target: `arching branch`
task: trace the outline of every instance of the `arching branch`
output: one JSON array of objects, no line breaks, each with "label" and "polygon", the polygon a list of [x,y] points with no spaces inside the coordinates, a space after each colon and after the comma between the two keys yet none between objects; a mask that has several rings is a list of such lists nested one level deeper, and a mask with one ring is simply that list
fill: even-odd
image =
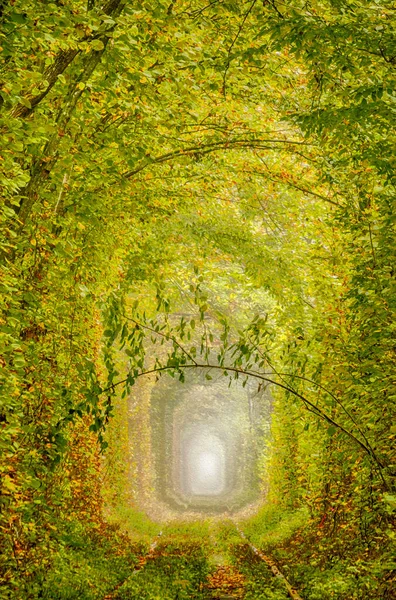
[{"label": "arching branch", "polygon": [[[382,469],[384,466],[369,446],[360,440],[351,432],[333,419],[321,409],[301,394],[287,385],[273,380],[274,379],[256,372],[235,367],[231,367],[207,363],[196,363],[192,364],[167,365],[159,366],[139,373],[134,377],[139,377],[160,372],[172,370],[177,372],[186,369],[191,368],[212,369],[219,370],[255,378],[269,383],[288,392],[299,399],[307,409],[321,419],[345,434],[355,443]],[[102,393],[113,392],[115,388],[129,381],[128,377],[115,383],[103,390]],[[386,483],[382,475],[380,476],[386,486]]]},{"label": "arching branch", "polygon": [[307,141],[295,140],[279,139],[243,138],[233,139],[217,142],[213,142],[201,145],[196,145],[169,152],[156,157],[149,157],[134,169],[123,173],[122,176],[123,179],[129,179],[151,165],[165,163],[178,158],[196,156],[201,156],[218,151],[224,150],[241,149],[258,149],[273,150],[272,144],[289,146],[300,145],[309,145]]}]

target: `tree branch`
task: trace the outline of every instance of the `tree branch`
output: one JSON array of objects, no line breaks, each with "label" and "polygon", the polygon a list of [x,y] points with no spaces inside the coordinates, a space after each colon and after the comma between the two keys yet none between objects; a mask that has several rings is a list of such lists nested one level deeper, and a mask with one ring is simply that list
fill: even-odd
[{"label": "tree branch", "polygon": [[129,179],[149,166],[153,164],[159,164],[171,161],[176,158],[187,157],[193,155],[203,155],[220,150],[241,148],[273,149],[271,146],[267,146],[262,144],[308,145],[311,145],[305,141],[274,139],[262,139],[258,138],[253,140],[247,139],[228,140],[219,142],[214,142],[200,146],[200,145],[191,146],[183,149],[177,150],[155,157],[150,157],[139,166],[132,170],[122,174],[123,179]]},{"label": "tree branch", "polygon": [[336,207],[340,207],[340,204],[333,200],[316,192],[309,190],[298,185],[292,182],[288,179],[283,179],[272,176],[272,177],[265,173],[257,171],[243,171],[246,173],[254,175],[263,177],[275,183],[281,183],[298,190],[306,194],[311,195],[320,199]]},{"label": "tree branch", "polygon": [[[40,102],[46,97],[58,80],[58,76],[62,74],[74,60],[77,55],[81,53],[80,48],[73,48],[59,52],[55,58],[54,62],[43,72],[43,80],[48,82],[47,87],[40,93],[36,95],[28,94],[24,98],[30,106],[26,106],[26,104],[18,104],[11,113],[13,117],[17,117],[24,118],[30,115]],[[110,16],[117,12],[122,6],[122,0],[110,0],[103,8],[103,14]],[[93,34],[80,39],[80,42],[93,40],[98,38],[97,34]],[[95,4],[92,0],[88,2],[87,10],[91,10]]]},{"label": "tree branch", "polygon": [[[384,466],[368,446],[356,437],[351,432],[335,421],[326,413],[298,392],[286,385],[255,372],[234,367],[230,367],[213,364],[205,364],[196,363],[192,364],[181,364],[176,366],[168,365],[151,369],[138,373],[137,377],[170,370],[179,371],[182,369],[194,368],[211,369],[225,371],[256,378],[274,385],[290,393],[302,401],[305,407],[321,419],[338,429],[351,439],[355,443],[382,469]],[[101,391],[101,393],[112,391],[118,386],[128,382],[128,377],[113,384],[109,387]],[[382,481],[386,484],[382,476],[381,474]]]},{"label": "tree branch", "polygon": [[227,76],[228,72],[231,62],[230,54],[241,33],[245,23],[249,15],[253,9],[255,4],[257,0],[253,0],[253,1],[244,16],[236,34],[232,42],[227,51],[228,58],[223,75],[223,89],[222,91],[224,96],[226,96]]},{"label": "tree branch", "polygon": [[187,352],[183,346],[179,343],[175,337],[169,334],[158,331],[146,325],[144,325],[134,319],[126,317],[126,320],[132,322],[139,327],[147,330],[154,334],[164,338],[168,341],[174,342],[179,349],[198,367],[197,363],[190,353]]}]

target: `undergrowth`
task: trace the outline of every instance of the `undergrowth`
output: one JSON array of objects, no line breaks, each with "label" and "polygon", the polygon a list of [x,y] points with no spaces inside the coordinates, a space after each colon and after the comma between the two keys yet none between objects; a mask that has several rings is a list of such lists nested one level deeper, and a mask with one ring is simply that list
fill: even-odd
[{"label": "undergrowth", "polygon": [[264,506],[254,518],[243,524],[242,528],[252,543],[274,558],[285,576],[300,591],[305,600],[390,600],[396,597],[396,589],[394,575],[395,564],[389,552],[385,553],[382,547],[371,548],[362,544],[362,539],[345,532],[343,537],[333,535],[309,516],[305,508],[294,511],[283,511],[276,507]]},{"label": "undergrowth", "polygon": [[39,565],[16,580],[14,584],[0,589],[0,599],[5,600],[34,600],[38,599],[53,600],[91,600],[102,598],[122,581],[138,562],[140,556],[147,552],[148,545],[143,542],[133,542],[117,528],[103,524],[99,527],[90,527],[77,521],[65,524],[61,533],[53,543],[53,551],[50,563],[45,570]]}]

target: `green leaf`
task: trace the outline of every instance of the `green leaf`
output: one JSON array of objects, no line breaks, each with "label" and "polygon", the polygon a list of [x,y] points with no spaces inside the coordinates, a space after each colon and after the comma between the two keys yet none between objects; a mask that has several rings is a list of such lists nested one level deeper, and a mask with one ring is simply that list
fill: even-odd
[{"label": "green leaf", "polygon": [[98,39],[91,41],[90,46],[91,48],[96,51],[100,51],[104,49],[104,43],[100,40]]},{"label": "green leaf", "polygon": [[10,19],[14,22],[20,24],[24,24],[26,21],[26,16],[23,14],[16,12],[12,12],[10,15]]}]

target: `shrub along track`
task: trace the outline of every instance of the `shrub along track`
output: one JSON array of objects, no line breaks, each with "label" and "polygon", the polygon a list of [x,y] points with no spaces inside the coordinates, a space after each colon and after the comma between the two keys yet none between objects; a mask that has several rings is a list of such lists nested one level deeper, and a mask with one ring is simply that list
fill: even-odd
[{"label": "shrub along track", "polygon": [[209,524],[207,532],[203,530],[200,537],[189,535],[187,526],[184,533],[171,533],[157,536],[153,541],[147,553],[141,557],[131,574],[102,600],[243,600],[285,600],[289,597],[293,600],[302,600],[301,596],[297,593],[275,565],[274,561],[252,545],[240,529],[232,523],[222,524],[215,522]]}]

